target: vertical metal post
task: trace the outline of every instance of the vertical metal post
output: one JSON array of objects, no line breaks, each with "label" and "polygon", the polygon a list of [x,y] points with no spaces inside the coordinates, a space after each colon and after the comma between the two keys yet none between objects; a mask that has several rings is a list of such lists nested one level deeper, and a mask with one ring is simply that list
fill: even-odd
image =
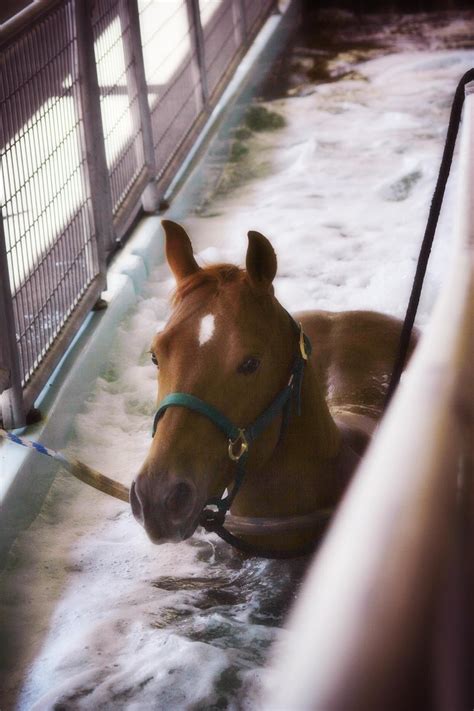
[{"label": "vertical metal post", "polygon": [[9,387],[0,394],[1,413],[4,429],[10,429],[20,427],[26,423],[26,414],[23,401],[22,382],[19,354],[16,339],[16,331],[8,266],[4,227],[2,213],[0,209],[0,336],[2,343],[0,351],[2,365],[7,372],[5,380]]},{"label": "vertical metal post", "polygon": [[232,15],[233,29],[234,41],[236,46],[236,50],[242,56],[244,51],[245,41],[243,31],[242,14],[242,10],[240,0],[232,0]]},{"label": "vertical metal post", "polygon": [[246,47],[248,44],[248,31],[247,18],[246,13],[245,0],[239,0],[241,15],[242,30],[243,44]]},{"label": "vertical metal post", "polygon": [[[136,129],[140,125],[145,163],[148,174],[148,183],[142,195],[142,205],[145,212],[156,212],[160,205],[160,198],[155,179],[158,172],[156,163],[153,138],[151,115],[148,100],[148,90],[145,73],[137,0],[123,0],[120,4],[120,16],[126,65],[128,69],[126,78],[129,94],[137,97],[137,110],[132,112],[132,116]],[[128,25],[129,31],[124,31]]]},{"label": "vertical metal post", "polygon": [[77,39],[77,66],[80,95],[78,110],[81,115],[86,155],[88,179],[94,220],[98,253],[99,269],[105,285],[107,258],[114,250],[116,241],[113,225],[113,206],[106,158],[104,134],[100,106],[100,94],[94,50],[92,19],[92,0],[76,0],[74,4]]},{"label": "vertical metal post", "polygon": [[200,72],[203,104],[205,109],[208,110],[209,104],[209,94],[205,58],[205,45],[200,13],[199,0],[187,0],[188,15],[194,26],[194,37],[196,45],[196,50],[198,65]]}]

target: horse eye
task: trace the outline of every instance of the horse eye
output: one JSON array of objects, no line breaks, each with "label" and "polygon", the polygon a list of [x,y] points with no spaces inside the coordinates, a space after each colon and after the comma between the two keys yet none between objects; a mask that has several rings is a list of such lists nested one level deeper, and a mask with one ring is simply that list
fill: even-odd
[{"label": "horse eye", "polygon": [[158,367],[158,361],[156,356],[154,352],[151,352],[151,360],[154,365]]},{"label": "horse eye", "polygon": [[260,360],[255,357],[248,357],[237,367],[237,372],[241,374],[248,375],[254,373],[258,368],[260,364]]}]

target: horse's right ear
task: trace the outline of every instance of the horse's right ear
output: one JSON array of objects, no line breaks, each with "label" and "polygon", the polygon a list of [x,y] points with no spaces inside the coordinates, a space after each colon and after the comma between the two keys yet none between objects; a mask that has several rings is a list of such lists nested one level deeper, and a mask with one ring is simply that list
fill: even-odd
[{"label": "horse's right ear", "polygon": [[171,270],[178,282],[183,279],[201,270],[194,257],[191,242],[186,232],[182,226],[177,223],[170,220],[162,220],[162,226],[164,230],[166,238],[166,257]]}]

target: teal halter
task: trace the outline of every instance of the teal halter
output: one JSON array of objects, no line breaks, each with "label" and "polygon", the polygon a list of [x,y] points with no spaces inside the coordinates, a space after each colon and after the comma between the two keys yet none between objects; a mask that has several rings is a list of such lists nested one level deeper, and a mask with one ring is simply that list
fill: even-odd
[{"label": "teal halter", "polygon": [[[213,523],[222,524],[229,509],[243,482],[249,447],[253,442],[268,426],[279,413],[283,411],[283,421],[281,433],[283,433],[291,413],[291,407],[294,397],[298,416],[300,412],[301,390],[305,364],[311,353],[311,344],[302,327],[290,317],[299,338],[299,346],[287,384],[278,394],[271,403],[253,423],[243,428],[237,426],[215,407],[193,395],[179,392],[171,393],[163,399],[154,417],[153,434],[154,438],[160,418],[170,406],[184,407],[207,417],[228,438],[228,456],[237,466],[233,487],[226,497],[213,497],[207,501],[200,517],[200,523],[209,530],[214,530]],[[208,506],[217,506],[217,512],[208,508]]]}]

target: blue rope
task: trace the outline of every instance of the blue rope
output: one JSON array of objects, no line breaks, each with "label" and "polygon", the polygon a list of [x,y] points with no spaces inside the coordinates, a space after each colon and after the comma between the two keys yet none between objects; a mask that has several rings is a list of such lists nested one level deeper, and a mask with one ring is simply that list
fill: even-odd
[{"label": "blue rope", "polygon": [[11,432],[0,429],[0,438],[6,439],[13,443],[36,451],[41,454],[62,462],[63,463],[67,463],[68,461],[65,456],[53,450],[48,448],[39,442],[23,438]]},{"label": "blue rope", "polygon": [[78,460],[70,461],[67,457],[60,453],[47,447],[36,441],[23,438],[11,432],[8,432],[0,428],[0,439],[4,439],[9,441],[14,444],[33,450],[40,454],[47,456],[61,463],[64,469],[81,481],[98,490],[108,494],[120,500],[127,502],[129,501],[129,492],[128,487],[94,470]]}]

